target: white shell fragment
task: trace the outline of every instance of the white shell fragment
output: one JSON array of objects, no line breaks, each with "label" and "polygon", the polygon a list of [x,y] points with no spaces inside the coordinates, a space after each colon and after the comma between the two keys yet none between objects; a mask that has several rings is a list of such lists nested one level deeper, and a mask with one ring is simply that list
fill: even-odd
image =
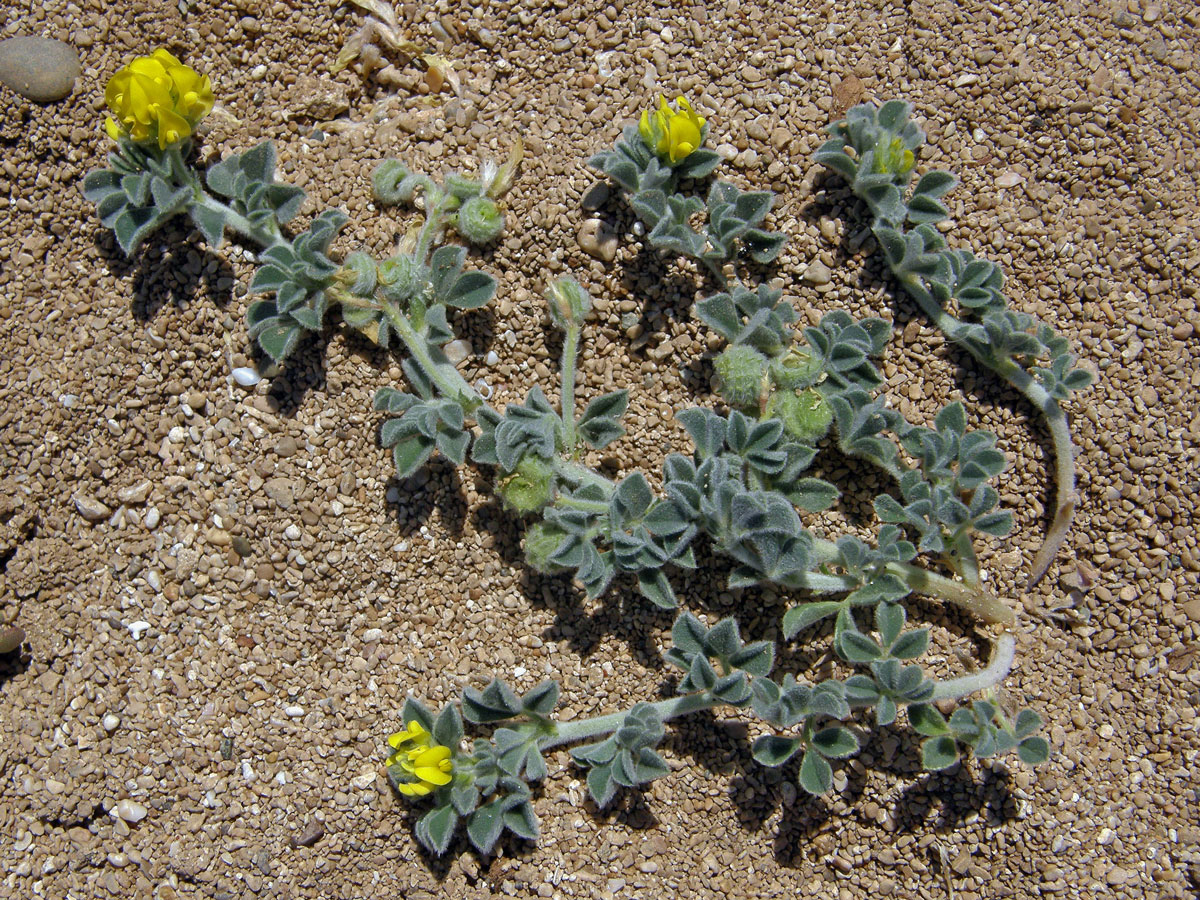
[{"label": "white shell fragment", "polygon": [[253,387],[261,381],[262,377],[254,368],[246,367],[237,367],[232,370],[232,376],[234,380],[239,386],[248,388]]}]

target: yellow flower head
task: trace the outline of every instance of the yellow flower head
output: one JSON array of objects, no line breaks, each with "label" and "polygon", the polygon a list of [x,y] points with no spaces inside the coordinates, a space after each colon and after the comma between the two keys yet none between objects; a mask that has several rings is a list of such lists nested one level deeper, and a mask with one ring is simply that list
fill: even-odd
[{"label": "yellow flower head", "polygon": [[388,739],[388,743],[396,752],[387,757],[386,766],[390,767],[407,758],[409,751],[415,748],[427,748],[431,742],[431,736],[418,721],[414,720],[407,725],[405,730],[391,735]]},{"label": "yellow flower head", "polygon": [[876,172],[880,174],[894,174],[903,176],[912,170],[915,163],[915,157],[911,150],[907,149],[899,137],[895,137],[889,141],[881,140],[876,148],[875,167]]},{"label": "yellow flower head", "polygon": [[406,758],[399,760],[400,767],[408,774],[415,777],[416,781],[399,782],[396,786],[400,793],[410,796],[422,797],[427,795],[438,787],[446,785],[452,780],[453,764],[450,748],[440,745],[416,746],[405,754]]},{"label": "yellow flower head", "polygon": [[704,119],[696,114],[685,97],[679,95],[673,109],[661,95],[659,108],[656,112],[643,111],[639,126],[639,132],[646,145],[662,159],[673,165],[677,164],[702,145]]},{"label": "yellow flower head", "polygon": [[159,49],[149,56],[138,57],[110,78],[104,98],[116,117],[106,117],[105,130],[115,140],[124,135],[136,142],[156,141],[160,150],[180,143],[190,137],[199,121],[213,108],[213,97],[210,80],[183,64],[165,49]]}]

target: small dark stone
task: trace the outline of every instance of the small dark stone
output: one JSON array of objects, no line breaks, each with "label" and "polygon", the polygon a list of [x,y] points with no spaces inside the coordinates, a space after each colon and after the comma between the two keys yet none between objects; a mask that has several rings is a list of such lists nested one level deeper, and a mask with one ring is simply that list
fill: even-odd
[{"label": "small dark stone", "polygon": [[309,821],[305,827],[291,837],[290,841],[293,847],[310,847],[320,840],[325,835],[325,830],[323,824],[318,820],[314,819]]},{"label": "small dark stone", "polygon": [[225,760],[229,760],[232,758],[234,749],[234,743],[233,739],[229,737],[224,737],[220,743],[219,748],[221,755]]},{"label": "small dark stone", "polygon": [[253,546],[247,538],[241,535],[237,535],[232,538],[232,548],[239,557],[245,558],[251,555],[253,551]]}]

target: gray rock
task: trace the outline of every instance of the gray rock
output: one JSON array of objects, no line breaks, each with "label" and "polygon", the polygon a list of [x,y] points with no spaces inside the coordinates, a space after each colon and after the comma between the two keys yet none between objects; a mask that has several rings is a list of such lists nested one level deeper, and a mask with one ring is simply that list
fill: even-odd
[{"label": "gray rock", "polygon": [[10,653],[18,649],[24,641],[26,636],[22,628],[18,626],[8,626],[0,629],[0,655]]},{"label": "gray rock", "polygon": [[309,821],[303,829],[291,837],[290,841],[293,847],[307,847],[311,846],[321,839],[325,833],[324,825],[318,820],[314,820]]},{"label": "gray rock", "polygon": [[598,218],[591,218],[584,221],[581,227],[578,238],[579,246],[587,253],[593,257],[607,263],[613,261],[616,255],[618,247],[618,238],[616,233],[606,221]]},{"label": "gray rock", "polygon": [[41,37],[22,36],[0,41],[0,82],[27,99],[42,103],[57,101],[70,94],[80,70],[79,56],[74,48],[60,41]]}]

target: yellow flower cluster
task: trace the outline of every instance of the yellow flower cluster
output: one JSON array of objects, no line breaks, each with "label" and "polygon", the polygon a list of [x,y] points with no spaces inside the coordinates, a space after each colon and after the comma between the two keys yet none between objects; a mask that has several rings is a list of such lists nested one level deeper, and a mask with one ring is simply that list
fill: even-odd
[{"label": "yellow flower cluster", "polygon": [[387,758],[386,764],[389,768],[397,764],[408,774],[415,777],[416,781],[398,783],[396,787],[402,794],[420,797],[428,795],[436,788],[449,783],[452,779],[453,764],[450,748],[433,743],[431,735],[415,720],[408,723],[405,730],[389,736],[388,742],[395,752]]},{"label": "yellow flower cluster", "polygon": [[642,139],[660,158],[668,161],[674,166],[700,147],[703,139],[702,130],[705,120],[696,114],[685,97],[679,96],[675,102],[674,110],[661,95],[659,108],[656,112],[643,111],[639,126]]},{"label": "yellow flower cluster", "polygon": [[165,49],[159,49],[149,56],[138,57],[114,75],[106,87],[105,100],[115,117],[106,117],[105,130],[115,140],[124,135],[136,142],[156,141],[160,149],[180,143],[191,136],[197,124],[214,107],[210,79],[183,64]]}]

